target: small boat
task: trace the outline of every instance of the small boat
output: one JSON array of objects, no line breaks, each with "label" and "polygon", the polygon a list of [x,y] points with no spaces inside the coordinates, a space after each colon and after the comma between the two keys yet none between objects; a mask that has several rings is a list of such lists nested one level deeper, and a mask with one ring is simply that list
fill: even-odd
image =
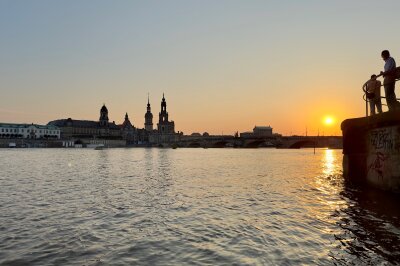
[{"label": "small boat", "polygon": [[100,144],[96,143],[97,144],[88,144],[87,143],[86,148],[96,149],[94,150],[100,150],[106,147],[105,146],[105,145],[101,143]]},{"label": "small boat", "polygon": [[10,148],[16,148],[16,143],[12,142],[10,142],[8,146]]},{"label": "small boat", "polygon": [[99,144],[93,149],[98,150],[103,150],[105,147],[105,145],[103,144]]}]

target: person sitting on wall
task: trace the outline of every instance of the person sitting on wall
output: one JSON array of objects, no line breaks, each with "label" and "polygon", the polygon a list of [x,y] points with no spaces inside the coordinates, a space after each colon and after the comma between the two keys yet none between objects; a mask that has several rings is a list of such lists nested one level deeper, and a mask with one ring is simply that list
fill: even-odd
[{"label": "person sitting on wall", "polygon": [[371,115],[375,115],[375,105],[379,113],[382,113],[381,92],[381,83],[378,79],[377,81],[377,77],[374,73],[372,76],[371,74],[371,79],[367,82],[366,86],[367,98],[369,99],[370,109],[370,113]]},{"label": "person sitting on wall", "polygon": [[385,50],[381,52],[382,59],[385,61],[384,70],[379,73],[384,77],[384,83],[383,81],[387,105],[388,105],[389,111],[397,109],[400,109],[400,103],[397,101],[395,93],[395,79],[396,65],[395,60],[391,57],[389,51]]}]

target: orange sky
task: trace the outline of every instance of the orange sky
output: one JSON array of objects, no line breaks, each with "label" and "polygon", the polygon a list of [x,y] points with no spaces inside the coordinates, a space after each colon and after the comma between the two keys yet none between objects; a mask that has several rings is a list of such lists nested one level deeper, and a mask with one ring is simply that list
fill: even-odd
[{"label": "orange sky", "polygon": [[[212,134],[230,134],[251,130],[256,125],[269,125],[278,133],[303,135],[307,129],[309,135],[317,134],[334,135],[340,134],[340,122],[347,118],[365,115],[365,105],[362,99],[361,86],[371,74],[379,72],[383,67],[380,51],[388,48],[396,60],[400,54],[400,37],[385,25],[387,17],[397,17],[400,2],[386,1],[393,8],[377,13],[376,2],[316,1],[271,3],[267,1],[255,2],[220,1],[184,2],[121,2],[116,6],[110,1],[61,2],[35,1],[20,5],[12,1],[0,2],[0,31],[3,35],[0,45],[0,83],[2,95],[0,99],[0,122],[46,123],[51,120],[63,118],[98,120],[100,106],[106,102],[111,120],[121,124],[126,111],[136,127],[143,128],[148,92],[156,125],[162,93],[166,96],[170,118],[175,121],[176,130],[187,134],[206,131]],[[335,120],[331,126],[324,125],[323,119],[329,115]]]}]

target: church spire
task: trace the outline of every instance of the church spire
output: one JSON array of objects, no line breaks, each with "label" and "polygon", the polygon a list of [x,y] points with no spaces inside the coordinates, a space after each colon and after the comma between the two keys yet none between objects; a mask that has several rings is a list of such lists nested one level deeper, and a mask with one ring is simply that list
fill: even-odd
[{"label": "church spire", "polygon": [[147,131],[152,131],[153,129],[153,124],[152,119],[153,121],[153,116],[151,112],[151,106],[149,100],[149,93],[148,95],[147,112],[146,111],[145,118],[145,124],[144,124],[146,132]]},{"label": "church spire", "polygon": [[151,106],[149,100],[149,92],[148,94],[148,99],[147,108],[147,112],[151,112]]}]

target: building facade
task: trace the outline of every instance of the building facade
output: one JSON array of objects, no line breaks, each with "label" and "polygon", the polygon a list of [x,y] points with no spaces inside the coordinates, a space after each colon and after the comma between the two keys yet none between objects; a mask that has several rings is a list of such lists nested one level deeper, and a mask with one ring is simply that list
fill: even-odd
[{"label": "building facade", "polygon": [[127,144],[133,144],[137,143],[138,139],[137,130],[134,126],[130,121],[128,115],[128,113],[126,113],[125,118],[123,124],[119,125],[119,126],[121,130],[123,140],[124,138],[127,142]]},{"label": "building facade", "polygon": [[16,138],[27,139],[60,139],[61,131],[58,127],[51,125],[24,124],[4,123],[0,123],[0,138],[13,138],[18,139]]},{"label": "building facade", "polygon": [[77,120],[69,118],[67,119],[62,119],[51,121],[47,124],[50,126],[55,126],[61,129],[61,137],[67,139],[93,139],[97,138],[104,139],[109,139],[122,140],[122,131],[120,127],[113,122],[109,123],[108,112],[107,106],[103,105],[100,110],[100,116],[99,121],[81,120]]},{"label": "building facade", "polygon": [[272,127],[268,126],[255,126],[252,132],[244,132],[240,133],[240,137],[245,138],[262,138],[273,137]]},{"label": "building facade", "polygon": [[253,132],[255,136],[260,137],[272,137],[273,133],[272,132],[272,128],[269,126],[256,126],[253,128]]}]

